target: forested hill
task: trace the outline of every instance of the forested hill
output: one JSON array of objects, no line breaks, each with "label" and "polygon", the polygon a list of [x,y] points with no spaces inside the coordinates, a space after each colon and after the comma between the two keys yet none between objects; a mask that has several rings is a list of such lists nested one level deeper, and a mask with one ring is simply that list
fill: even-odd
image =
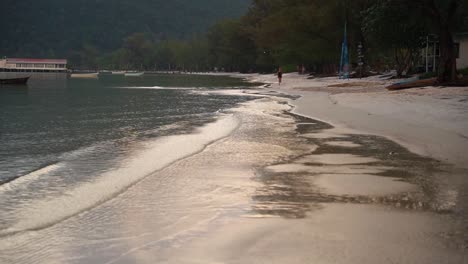
[{"label": "forested hill", "polygon": [[120,47],[124,38],[136,32],[143,32],[151,36],[154,40],[170,38],[188,38],[197,33],[203,33],[211,26],[223,18],[239,17],[247,11],[251,0],[85,0],[1,0],[0,5],[1,14],[0,19],[0,56],[29,56],[42,57],[67,56],[72,50],[80,50],[85,45],[90,45],[102,51],[109,51]]}]

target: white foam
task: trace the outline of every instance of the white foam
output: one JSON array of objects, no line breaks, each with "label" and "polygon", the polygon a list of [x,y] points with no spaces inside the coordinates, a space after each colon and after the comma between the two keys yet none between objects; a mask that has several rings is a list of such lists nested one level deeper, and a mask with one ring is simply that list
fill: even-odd
[{"label": "white foam", "polygon": [[228,115],[199,129],[194,134],[163,137],[150,142],[146,142],[144,148],[123,163],[121,168],[102,174],[92,182],[88,182],[68,191],[60,197],[53,197],[46,200],[37,200],[20,209],[16,216],[17,222],[7,229],[0,230],[0,236],[10,235],[24,231],[41,229],[55,224],[76,214],[92,208],[101,203],[114,197],[149,175],[181,159],[200,152],[209,144],[227,136],[238,127],[239,121],[232,115]]},{"label": "white foam", "polygon": [[60,164],[52,164],[23,176],[17,178],[0,186],[0,193],[2,192],[14,190],[19,188],[23,188],[27,187],[28,184],[39,179],[40,177],[58,169],[62,167],[62,165]]},{"label": "white foam", "polygon": [[38,180],[43,176],[55,171],[66,166],[66,161],[72,159],[78,158],[82,155],[89,153],[104,145],[105,144],[95,144],[95,145],[84,147],[79,149],[64,153],[59,156],[59,160],[62,160],[62,162],[56,163],[42,168],[25,175],[17,178],[11,181],[0,186],[0,193],[7,191],[16,191],[27,188],[29,184],[34,182]]},{"label": "white foam", "polygon": [[194,90],[197,88],[179,87],[169,87],[151,86],[136,86],[134,87],[115,87],[113,88],[122,89],[145,89],[162,90]]},{"label": "white foam", "polygon": [[205,91],[207,90],[199,91],[195,91],[193,92],[199,93],[203,95],[218,95],[237,96],[256,97],[262,98],[269,97],[268,95],[256,93],[254,92],[258,92],[257,90],[231,89],[225,89],[221,90],[213,90]]},{"label": "white foam", "polygon": [[104,143],[100,143],[102,144],[97,144],[85,147],[68,152],[64,153],[59,156],[59,160],[67,160],[74,159],[81,156],[94,151],[100,147],[104,146]]},{"label": "white foam", "polygon": [[264,115],[276,119],[284,120],[286,122],[295,123],[289,119],[291,118],[285,117],[281,117],[274,114],[291,110],[291,106],[286,104],[282,104],[272,101],[268,98],[263,98],[259,99],[242,103],[241,102],[240,107],[233,109],[236,111],[243,112],[247,112],[250,114],[260,115]]}]

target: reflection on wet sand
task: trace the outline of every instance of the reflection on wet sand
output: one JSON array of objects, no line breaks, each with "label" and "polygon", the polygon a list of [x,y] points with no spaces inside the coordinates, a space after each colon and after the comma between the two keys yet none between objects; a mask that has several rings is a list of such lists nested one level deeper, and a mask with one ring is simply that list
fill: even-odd
[{"label": "reflection on wet sand", "polygon": [[[463,236],[464,219],[459,222],[453,220],[452,213],[465,214],[452,205],[451,186],[440,180],[453,171],[450,166],[412,154],[397,144],[382,137],[341,133],[328,124],[288,113],[291,107],[281,102],[265,98],[248,103],[230,112],[243,122],[230,136],[211,144],[198,154],[182,159],[167,167],[150,175],[115,198],[49,228],[22,234],[0,242],[0,262],[13,263],[268,263],[459,263],[463,257],[457,237]],[[319,133],[327,137],[308,137],[303,135]]]},{"label": "reflection on wet sand", "polygon": [[296,120],[296,132],[300,137],[304,138],[314,151],[303,155],[299,155],[285,162],[277,163],[257,171],[257,180],[263,183],[262,187],[257,190],[254,196],[253,214],[260,214],[280,216],[288,218],[305,218],[308,212],[321,208],[321,203],[337,203],[378,204],[390,205],[399,208],[427,210],[438,212],[454,211],[452,197],[443,194],[449,192],[450,186],[441,185],[438,179],[450,173],[450,166],[429,158],[422,157],[412,153],[394,142],[380,136],[339,133],[329,124],[294,114],[288,114]]}]

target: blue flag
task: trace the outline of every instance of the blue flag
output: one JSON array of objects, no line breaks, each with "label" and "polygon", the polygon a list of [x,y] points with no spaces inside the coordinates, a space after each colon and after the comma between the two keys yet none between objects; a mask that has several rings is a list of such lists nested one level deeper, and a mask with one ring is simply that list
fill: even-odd
[{"label": "blue flag", "polygon": [[349,55],[348,51],[347,32],[347,25],[345,22],[344,39],[344,40],[342,44],[342,50],[341,54],[340,67],[339,78],[342,79],[349,79]]}]

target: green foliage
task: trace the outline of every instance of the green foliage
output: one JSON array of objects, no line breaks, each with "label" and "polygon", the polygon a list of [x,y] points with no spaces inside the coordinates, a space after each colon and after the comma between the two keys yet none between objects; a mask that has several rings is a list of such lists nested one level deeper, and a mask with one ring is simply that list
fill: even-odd
[{"label": "green foliage", "polygon": [[229,71],[234,71],[247,72],[251,70],[255,63],[256,49],[254,42],[249,37],[247,33],[243,28],[243,25],[238,21],[229,20],[218,24],[211,28],[208,34],[208,38],[210,59],[210,64],[215,66],[215,67]]},{"label": "green foliage", "polygon": [[377,47],[385,49],[405,48],[408,49],[420,49],[424,44],[424,40],[428,33],[427,27],[421,22],[422,18],[413,11],[402,5],[395,4],[391,1],[383,0],[378,1],[368,9],[364,11],[363,31],[368,37]]},{"label": "green foliage", "polygon": [[465,77],[468,77],[468,68],[464,68],[464,69],[459,70],[459,74],[461,74]]},{"label": "green foliage", "polygon": [[378,0],[366,10],[363,11],[363,23],[362,30],[368,37],[369,42],[373,44],[376,49],[381,50],[393,57],[398,76],[401,76],[409,71],[414,63],[416,57],[425,44],[425,39],[429,32],[425,24],[420,22],[425,20],[422,16],[410,9],[405,5],[396,3],[391,0]]},{"label": "green foliage", "polygon": [[150,40],[156,42],[172,38],[181,39],[189,39],[195,34],[202,34],[213,24],[223,19],[241,16],[248,8],[249,0],[198,0],[194,1],[176,0],[92,0],[69,1],[49,0],[1,0],[0,5],[1,14],[0,19],[0,55],[27,57],[41,57],[49,55],[49,50],[53,50],[57,57],[70,56],[73,51],[79,51],[86,45],[91,45],[100,51],[109,52],[122,46],[122,40],[136,32],[144,32]]},{"label": "green foliage", "polygon": [[[5,12],[1,19],[16,20],[13,24],[0,23],[0,28],[8,40],[0,39],[0,50],[7,56],[67,56],[72,66],[79,68],[203,71],[217,69],[221,70],[247,72],[254,71],[271,73],[281,66],[285,72],[295,71],[297,65],[304,65],[308,70],[320,73],[335,74],[338,67],[345,23],[348,28],[348,39],[351,63],[357,65],[357,44],[364,44],[365,63],[376,69],[397,69],[399,75],[410,71],[416,64],[415,59],[428,33],[442,34],[446,49],[441,50],[444,60],[451,56],[451,50],[447,48],[451,32],[468,30],[468,0],[252,0],[199,0],[195,1],[175,0],[171,1],[155,0],[87,0],[66,2],[55,0],[39,1],[25,0],[21,1],[3,0],[1,6]],[[444,70],[452,67],[450,59],[437,68]],[[247,10],[246,14],[239,19],[231,19],[240,15]]]},{"label": "green foliage", "polygon": [[297,70],[297,65],[293,64],[288,64],[286,65],[281,65],[282,71],[283,73],[287,73],[296,72]]},{"label": "green foliage", "polygon": [[[395,0],[385,0],[391,5],[399,6],[412,10],[411,15],[416,15],[421,18],[419,22],[422,24],[426,25],[437,35],[440,53],[438,71],[438,81],[442,83],[455,81],[457,77],[455,49],[453,38],[454,32],[463,28],[463,20],[466,20],[468,13],[468,0],[421,0],[417,1]],[[415,39],[415,36],[407,35],[411,39]]]},{"label": "green foliage", "polygon": [[275,1],[255,1],[246,19],[248,22],[255,21],[255,24],[250,29],[252,38],[262,53],[264,53],[259,56],[268,61],[265,57],[268,55],[275,65],[294,64],[306,64],[311,65],[325,63],[336,63],[339,59],[339,49],[343,32],[344,19],[341,15],[341,10],[338,1],[323,1],[319,0],[299,1],[273,0]]}]

